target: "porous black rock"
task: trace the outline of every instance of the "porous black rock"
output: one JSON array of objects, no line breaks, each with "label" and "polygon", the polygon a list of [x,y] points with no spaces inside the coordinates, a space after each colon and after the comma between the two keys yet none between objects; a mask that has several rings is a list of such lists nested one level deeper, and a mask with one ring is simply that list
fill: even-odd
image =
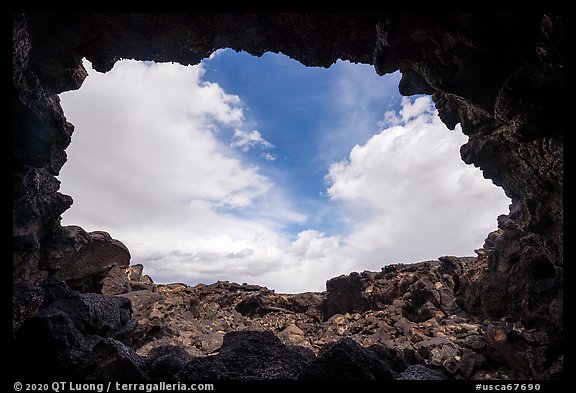
[{"label": "porous black rock", "polygon": [[353,340],[345,338],[334,343],[324,346],[317,357],[298,378],[302,380],[389,380],[394,379],[395,373],[387,363],[369,350],[364,348]]},{"label": "porous black rock", "polygon": [[227,333],[224,337],[224,341],[218,353],[212,356],[197,358],[190,361],[184,370],[177,374],[176,378],[181,381],[214,380],[257,380],[262,379],[279,380],[296,379],[301,372],[306,369],[314,358],[314,353],[292,348],[281,343],[279,339],[271,332],[245,331]]}]

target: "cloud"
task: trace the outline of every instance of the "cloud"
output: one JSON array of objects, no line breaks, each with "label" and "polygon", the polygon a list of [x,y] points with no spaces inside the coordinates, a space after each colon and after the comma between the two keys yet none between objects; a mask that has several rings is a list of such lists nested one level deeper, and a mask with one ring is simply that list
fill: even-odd
[{"label": "cloud", "polygon": [[400,113],[386,112],[384,122],[390,126],[374,136],[365,145],[355,145],[346,160],[332,164],[326,178],[329,183],[328,192],[332,200],[340,205],[348,231],[344,239],[346,245],[357,250],[371,268],[398,261],[408,262],[435,258],[443,254],[460,255],[471,255],[473,249],[481,246],[487,233],[496,227],[496,217],[507,211],[508,200],[501,189],[495,188],[488,180],[483,179],[478,169],[464,164],[459,157],[459,147],[467,138],[458,130],[451,132],[441,123],[429,96],[412,99],[403,98]]},{"label": "cloud", "polygon": [[[272,148],[258,131],[242,132],[245,125],[241,98],[226,93],[218,84],[203,81],[203,66],[185,67],[179,65],[121,61],[106,75],[94,72],[88,63],[84,64],[90,73],[81,90],[61,94],[61,100],[67,117],[76,127],[68,153],[69,160],[61,171],[62,191],[74,197],[74,204],[63,216],[63,225],[79,224],[88,230],[105,230],[124,242],[132,252],[132,263],[144,263],[147,272],[158,282],[213,282],[219,279],[268,285],[282,291],[323,289],[325,281],[338,266],[328,263],[327,251],[336,249],[334,239],[315,232],[305,232],[294,239],[284,228],[293,224],[304,225],[308,217],[293,207],[293,203],[271,179],[237,153],[225,139],[224,129],[234,130],[238,147]],[[289,271],[306,276],[291,280]],[[277,157],[266,151],[263,159],[272,160]]]},{"label": "cloud", "polygon": [[325,237],[324,233],[319,232],[315,230],[306,230],[299,233],[297,239],[291,244],[290,251],[291,254],[298,258],[307,259],[320,259],[337,252],[340,246],[339,238],[336,236]]},{"label": "cloud", "polygon": [[255,130],[248,132],[236,129],[232,139],[231,146],[236,147],[240,147],[244,151],[248,151],[251,147],[258,146],[263,149],[270,149],[274,147],[270,142],[263,138],[259,131]]},{"label": "cloud", "polygon": [[[63,225],[78,224],[89,230],[106,230],[129,246],[134,263],[142,263],[156,282],[210,283],[219,280],[255,283],[286,292],[323,290],[326,279],[352,271],[374,269],[399,260],[411,262],[447,254],[469,255],[496,225],[496,216],[506,211],[507,198],[474,168],[465,165],[458,156],[458,147],[467,138],[459,132],[449,132],[439,120],[428,98],[404,99],[400,110],[387,112],[380,124],[383,131],[346,150],[347,159],[332,163],[326,177],[328,200],[317,201],[318,208],[309,215],[295,207],[298,203],[290,199],[272,170],[265,171],[238,151],[260,149],[261,164],[278,159],[269,149],[275,147],[255,129],[255,121],[246,122],[241,98],[204,79],[204,67],[121,61],[106,75],[93,72],[88,62],[84,65],[91,73],[80,90],[60,95],[67,119],[77,126],[68,153],[69,161],[61,171],[62,191],[74,197],[74,206],[63,215]],[[382,119],[361,120],[371,109],[364,107],[354,115],[363,136]],[[362,96],[356,89],[371,89],[369,83],[356,84],[343,82],[342,92],[357,98]],[[335,97],[339,102],[334,107],[338,113],[352,111],[357,99]],[[336,230],[330,233],[312,227],[324,215]],[[340,141],[346,127],[354,135],[354,123],[344,122],[330,138]]]},{"label": "cloud", "polygon": [[263,153],[261,156],[267,161],[275,161],[277,158],[274,154],[268,153]]},{"label": "cloud", "polygon": [[214,51],[210,54],[209,59],[210,60],[214,59],[232,50],[228,48],[221,48]]}]

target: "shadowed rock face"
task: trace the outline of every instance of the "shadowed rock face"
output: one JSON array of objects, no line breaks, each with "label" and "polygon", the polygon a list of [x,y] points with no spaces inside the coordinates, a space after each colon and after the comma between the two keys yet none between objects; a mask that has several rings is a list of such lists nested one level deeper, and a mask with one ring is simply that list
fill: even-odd
[{"label": "shadowed rock face", "polygon": [[[417,277],[414,282],[401,282],[391,270],[387,273],[395,284],[379,285],[376,296],[366,296],[369,278],[361,275],[329,281],[326,301],[319,306],[324,319],[341,312],[369,312],[380,302],[397,304],[411,323],[423,322],[441,312],[455,315],[462,312],[499,323],[518,324],[542,333],[531,338],[547,348],[534,347],[520,362],[504,354],[527,351],[514,328],[493,328],[487,336],[487,356],[510,365],[533,363],[532,377],[543,378],[558,374],[558,363],[551,364],[550,358],[561,359],[562,316],[563,240],[563,125],[559,102],[563,81],[563,18],[553,14],[446,14],[424,15],[396,14],[204,14],[56,15],[13,15],[13,327],[16,338],[44,328],[59,345],[81,348],[79,353],[48,351],[46,357],[70,365],[89,352],[103,368],[95,376],[109,376],[113,369],[124,370],[127,376],[137,376],[146,366],[106,329],[85,332],[87,324],[72,320],[66,310],[48,305],[49,291],[44,283],[49,275],[57,277],[81,292],[136,292],[117,281],[114,288],[102,280],[111,272],[117,273],[129,263],[129,253],[121,243],[100,232],[88,233],[76,227],[60,227],[60,216],[72,203],[71,197],[59,193],[57,174],[66,160],[65,151],[74,128],[65,119],[56,94],[79,87],[86,75],[80,60],[86,56],[97,70],[106,72],[121,58],[195,64],[218,48],[229,47],[261,56],[265,51],[282,52],[306,65],[327,66],[340,59],[373,64],[379,75],[400,70],[403,76],[399,86],[401,94],[431,93],[442,120],[451,130],[458,122],[470,140],[460,149],[464,162],[480,167],[486,177],[503,188],[512,201],[509,215],[498,217],[499,230],[489,235],[477,259],[450,267],[444,262],[440,283],[450,291],[430,287],[430,277]],[[243,315],[263,318],[276,311],[255,297],[237,305]],[[81,303],[94,304],[92,310],[123,308],[116,303],[85,297]],[[155,301],[143,297],[151,282],[139,284],[142,296],[122,295],[144,303]],[[69,333],[62,335],[66,326],[75,326]],[[536,366],[536,359],[546,359]]]}]

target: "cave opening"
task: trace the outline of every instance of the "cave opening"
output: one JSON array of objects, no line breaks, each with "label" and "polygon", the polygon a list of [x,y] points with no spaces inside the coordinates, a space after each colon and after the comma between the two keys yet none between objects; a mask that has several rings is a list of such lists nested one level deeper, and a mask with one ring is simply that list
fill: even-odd
[{"label": "cave opening", "polygon": [[496,229],[496,216],[507,213],[508,198],[475,168],[462,163],[457,150],[467,139],[459,129],[450,132],[438,117],[430,96],[401,97],[398,93],[399,73],[378,77],[372,66],[339,61],[328,69],[304,66],[286,56],[268,53],[259,58],[228,49],[217,51],[197,66],[120,60],[108,74],[96,73],[85,60],[89,75],[80,90],[60,94],[67,119],[76,126],[66,163],[61,172],[62,192],[72,196],[76,202],[63,216],[63,225],[79,225],[88,231],[103,229],[126,244],[132,255],[132,263],[143,264],[147,273],[158,283],[184,282],[190,285],[224,280],[262,285],[286,293],[324,290],[325,280],[352,271],[375,270],[392,263],[435,259],[441,255],[472,255],[490,231]]},{"label": "cave opening", "polygon": [[[190,14],[13,14],[13,28],[13,330],[10,369],[18,387],[32,375],[47,374],[53,379],[159,381],[163,380],[276,379],[312,380],[367,379],[543,380],[563,378],[563,112],[556,103],[563,93],[564,16],[536,12],[517,14],[413,14],[409,13],[327,14],[194,13]],[[100,72],[108,72],[122,58],[194,64],[224,46],[258,55],[279,50],[306,65],[327,67],[340,58],[373,65],[378,74],[403,73],[397,89],[403,94],[432,94],[442,122],[452,130],[458,123],[469,140],[461,149],[462,160],[477,166],[512,199],[509,215],[498,216],[498,231],[490,233],[477,258],[439,257],[437,261],[386,266],[381,272],[352,273],[328,280],[324,293],[279,294],[258,286],[218,282],[213,285],[156,285],[143,277],[138,265],[124,270],[130,258],[125,246],[104,232],[61,226],[61,215],[68,210],[73,200],[60,192],[59,172],[64,164],[73,126],[67,123],[57,94],[81,87],[86,74],[80,63],[85,56]],[[433,171],[438,160],[380,162],[383,150],[370,151],[376,141],[393,140],[392,146],[411,146],[405,155],[423,152],[409,143],[417,134],[426,150],[443,152],[440,134],[428,140],[433,122],[422,122],[406,137],[403,114],[432,113],[422,119],[435,119],[426,97],[412,97],[395,112],[386,108],[379,120],[390,122],[336,159],[333,175],[347,175],[348,187],[331,189],[340,197],[328,211],[337,216],[346,211],[342,198],[364,197],[353,212],[392,195],[412,179],[418,180],[412,196],[421,196],[420,204],[405,196],[400,210],[386,199],[388,210],[401,212],[400,222],[409,224],[410,247],[396,248],[417,251],[422,245],[414,230],[427,227],[408,213],[411,206],[423,206],[439,214],[441,202],[430,190],[444,189],[461,200],[472,187],[446,171]],[[145,167],[157,176],[140,187],[126,187],[139,179],[139,172],[128,174],[114,162],[113,147],[124,144],[115,154],[142,170],[138,157],[153,164],[155,155],[147,154],[120,130],[99,127],[100,136],[108,141],[77,150],[81,136],[99,135],[69,116],[77,128],[67,168],[79,168],[77,157],[84,157],[88,169],[112,167],[99,177],[110,183],[110,173],[123,172],[125,181],[116,181],[113,188],[91,183],[86,189],[119,191],[110,198],[130,202],[111,214],[107,203],[88,203],[94,217],[125,224],[127,234],[150,223],[156,214],[165,219],[152,230],[148,244],[156,246],[172,240],[159,231],[175,226],[165,209],[138,204],[135,195],[154,201],[163,189],[153,179],[174,179],[178,168]],[[256,174],[267,177],[263,164],[281,163],[272,150],[232,146],[233,128],[224,143],[210,128],[205,139],[230,150],[224,158],[242,163],[235,179],[241,183],[242,169],[253,167]],[[383,236],[396,233],[382,225],[382,209],[347,215],[351,221],[372,216],[381,226],[372,226],[375,241],[400,245]],[[155,138],[144,129],[155,122],[141,120],[136,134],[182,165],[174,147],[162,149],[167,133]],[[378,192],[344,193],[367,179],[365,167],[367,157],[376,160]],[[259,122],[236,136],[236,144],[263,138],[278,149],[281,145]],[[98,106],[113,104],[115,110],[107,114],[90,111],[96,119],[135,113],[135,106],[104,95]],[[397,162],[429,176],[397,176],[387,181]],[[454,239],[454,233],[434,224],[427,240]],[[228,94],[254,109],[245,95],[213,79]],[[239,209],[225,204],[208,204],[211,212],[238,214]],[[471,216],[462,214],[450,229],[465,233]],[[287,283],[323,278],[307,272],[283,279]],[[136,92],[151,91],[155,103],[171,102],[157,94],[165,83]],[[76,211],[86,201],[65,182],[63,191],[76,197]],[[230,262],[255,255],[241,249],[228,253]],[[386,249],[377,250],[378,267],[393,259]],[[210,155],[198,164],[212,174],[216,160]],[[129,244],[136,264],[135,248],[117,228],[111,235]],[[140,221],[126,222],[130,206],[137,208]],[[140,106],[138,116],[144,118],[157,105]],[[118,286],[100,291],[98,286],[111,278]],[[426,189],[427,180],[443,178],[441,185]],[[64,224],[81,222],[71,219],[74,209],[64,215]],[[447,215],[438,215],[432,224],[449,222]],[[445,247],[440,254],[462,254]],[[328,238],[339,233],[320,228]],[[179,218],[191,220],[180,207]],[[346,231],[339,240],[350,244]],[[196,99],[199,108],[210,100]],[[96,78],[91,75],[81,92]],[[188,204],[191,198],[174,200]],[[198,213],[192,219],[202,222]]]}]

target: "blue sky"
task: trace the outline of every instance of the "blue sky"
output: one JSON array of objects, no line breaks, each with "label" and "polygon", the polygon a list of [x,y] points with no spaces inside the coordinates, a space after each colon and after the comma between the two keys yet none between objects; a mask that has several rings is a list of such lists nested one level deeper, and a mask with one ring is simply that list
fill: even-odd
[{"label": "blue sky", "polygon": [[[258,58],[243,52],[237,53],[230,49],[226,49],[203,61],[205,72],[204,79],[217,83],[227,92],[241,97],[247,124],[253,124],[263,138],[273,144],[274,148],[250,149],[244,157],[260,167],[262,172],[280,184],[297,206],[315,219],[315,228],[327,234],[338,234],[339,228],[333,214],[316,214],[324,208],[332,208],[324,179],[332,163],[346,158],[352,148],[357,144],[363,144],[378,131],[378,123],[386,110],[399,110],[401,100],[396,90],[400,78],[399,72],[382,79],[377,75],[372,66],[339,61],[328,69],[317,67],[306,67],[284,55],[268,53]],[[295,237],[307,224],[291,224],[288,232]],[[219,137],[224,142],[232,136],[232,130]],[[274,160],[266,160],[264,154],[269,154]]]},{"label": "blue sky", "polygon": [[210,283],[219,280],[255,283],[284,292],[323,290],[326,279],[353,271],[378,270],[386,264],[434,259],[442,255],[473,255],[488,233],[496,228],[496,216],[507,213],[508,199],[475,168],[466,165],[459,159],[459,148],[467,139],[458,129],[451,132],[440,122],[429,96],[400,97],[397,92],[399,74],[378,77],[371,66],[339,61],[328,69],[307,68],[285,56],[268,53],[259,58],[227,49],[218,51],[197,66],[120,61],[108,74],[97,73],[85,62],[89,75],[81,89],[60,95],[66,116],[76,127],[68,152],[69,160],[61,172],[62,192],[73,196],[75,203],[63,216],[63,225],[79,225],[88,230],[105,230],[128,246],[134,263],[141,263],[156,282]]}]

